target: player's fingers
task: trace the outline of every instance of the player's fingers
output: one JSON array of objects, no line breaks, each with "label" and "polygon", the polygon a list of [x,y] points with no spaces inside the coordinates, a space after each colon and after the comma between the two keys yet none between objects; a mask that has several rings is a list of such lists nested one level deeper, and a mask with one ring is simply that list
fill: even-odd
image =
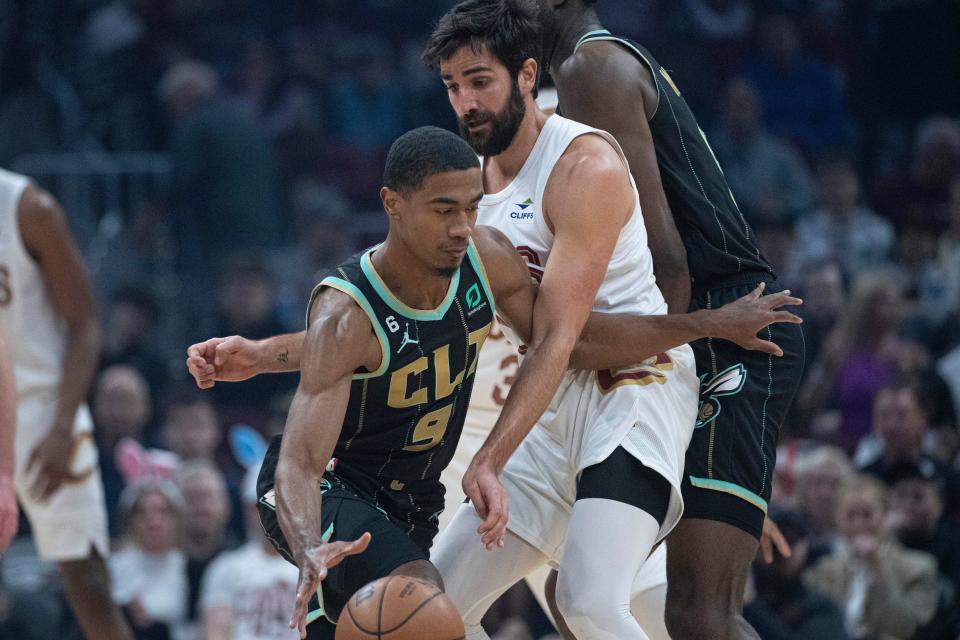
[{"label": "player's fingers", "polygon": [[765,283],[761,282],[755,289],[745,296],[746,299],[755,300],[761,297],[763,292],[765,288]]},{"label": "player's fingers", "polygon": [[60,487],[63,483],[65,479],[61,474],[50,474],[44,490],[41,496],[41,501],[47,501]]},{"label": "player's fingers", "polygon": [[763,535],[760,540],[760,546],[762,554],[763,559],[766,564],[769,564],[773,562],[773,551],[771,542],[769,538]]},{"label": "player's fingers", "polygon": [[792,555],[792,551],[788,542],[779,529],[775,524],[771,522],[772,528],[771,526],[770,536],[777,550],[783,557],[788,558]]},{"label": "player's fingers", "polygon": [[[354,541],[350,542],[345,541],[330,543],[327,547],[328,551],[325,558],[325,568],[329,568],[337,565],[348,556],[362,553],[367,547],[371,539],[371,533],[365,532],[361,537]],[[326,576],[319,577],[322,579]]]},{"label": "player's fingers", "polygon": [[803,323],[803,319],[793,313],[786,311],[775,311],[770,313],[771,321],[769,324],[778,323],[784,323],[801,324]]},{"label": "player's fingers", "polygon": [[773,342],[756,338],[747,345],[746,345],[748,349],[759,351],[778,357],[782,357],[783,353],[782,349],[777,344]]},{"label": "player's fingers", "polygon": [[223,365],[229,355],[242,349],[244,339],[240,336],[232,336],[222,340],[216,345],[215,350],[214,364],[219,367]]},{"label": "player's fingers", "polygon": [[465,494],[470,500],[480,518],[485,519],[487,515],[487,507],[479,488],[474,482],[464,486]]},{"label": "player's fingers", "polygon": [[769,309],[773,309],[785,306],[797,306],[802,305],[802,299],[792,296],[789,290],[787,290],[762,297],[761,302]]}]

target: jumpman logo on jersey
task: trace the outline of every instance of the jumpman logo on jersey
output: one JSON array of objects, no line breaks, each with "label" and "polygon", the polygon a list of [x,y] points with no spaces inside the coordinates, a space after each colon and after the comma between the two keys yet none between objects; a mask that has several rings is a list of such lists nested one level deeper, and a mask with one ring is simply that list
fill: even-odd
[{"label": "jumpman logo on jersey", "polygon": [[409,323],[406,323],[405,331],[403,336],[403,340],[397,350],[398,355],[408,344],[416,345],[420,345],[419,339],[414,340],[410,338],[409,331]]}]

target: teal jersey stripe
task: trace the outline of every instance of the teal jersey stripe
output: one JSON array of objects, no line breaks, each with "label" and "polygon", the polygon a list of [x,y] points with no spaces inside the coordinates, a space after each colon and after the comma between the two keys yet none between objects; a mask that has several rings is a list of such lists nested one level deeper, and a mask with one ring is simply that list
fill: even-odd
[{"label": "teal jersey stripe", "polygon": [[762,511],[766,514],[768,505],[766,501],[756,494],[738,485],[728,482],[691,476],[689,476],[691,484],[696,487],[728,493],[748,502]]},{"label": "teal jersey stripe", "polygon": [[[308,625],[321,617],[325,616],[324,598],[322,592],[322,585],[317,590],[316,594],[318,601],[318,609],[308,612],[305,621]],[[322,542],[328,542],[332,536],[334,528],[334,523],[330,523],[327,529],[322,535]],[[334,624],[337,624],[333,621],[330,621]]]},{"label": "teal jersey stripe", "polygon": [[389,340],[380,322],[366,297],[357,287],[343,279],[332,277],[327,277],[318,285],[332,288],[349,295],[362,308],[369,318],[380,343],[382,354],[382,360],[377,370],[367,373],[356,373],[351,377],[355,380],[379,377],[387,371],[390,363],[390,345]]},{"label": "teal jersey stripe", "polygon": [[361,269],[377,293],[390,308],[407,318],[419,321],[434,321],[443,319],[456,296],[459,287],[460,273],[458,268],[451,280],[450,285],[446,296],[439,306],[432,310],[424,310],[411,308],[398,299],[389,289],[375,269],[370,258],[371,253],[377,248],[375,247],[361,256]]},{"label": "teal jersey stripe", "polygon": [[467,253],[468,258],[474,270],[480,279],[486,295],[491,306],[491,313],[496,314],[496,308],[495,299],[489,284],[489,280],[484,266],[475,245],[474,241],[470,238]]}]

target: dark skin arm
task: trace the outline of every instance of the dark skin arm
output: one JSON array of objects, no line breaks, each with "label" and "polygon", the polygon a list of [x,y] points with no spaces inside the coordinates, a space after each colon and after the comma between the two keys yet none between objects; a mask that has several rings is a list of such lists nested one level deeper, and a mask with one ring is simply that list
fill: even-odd
[{"label": "dark skin arm", "polygon": [[38,265],[55,312],[65,321],[68,335],[56,414],[50,433],[32,452],[27,466],[40,468],[37,480],[31,490],[40,500],[46,500],[70,475],[69,467],[74,420],[77,409],[87,396],[98,365],[101,341],[94,297],[79,250],[72,237],[62,208],[50,194],[32,185],[23,192],[18,211],[19,229],[26,249]]},{"label": "dark skin arm", "polygon": [[323,542],[321,526],[321,480],[341,430],[349,398],[352,373],[362,366],[372,371],[378,367],[383,355],[367,315],[345,294],[329,289],[319,295],[311,311],[311,322],[302,347],[301,380],[288,414],[275,479],[278,520],[300,572],[295,609],[290,625],[298,629],[302,638],[306,637],[306,614],[309,601],[330,568],[348,556],[363,552],[370,540],[369,532],[352,542]]},{"label": "dark skin arm", "polygon": [[669,313],[684,313],[690,307],[691,285],[685,249],[664,192],[652,137],[647,121],[656,111],[659,101],[657,88],[649,69],[619,45],[603,41],[589,43],[565,60],[552,74],[556,83],[560,105],[564,116],[608,132],[618,141],[629,163],[638,191],[657,283],[667,302]]}]

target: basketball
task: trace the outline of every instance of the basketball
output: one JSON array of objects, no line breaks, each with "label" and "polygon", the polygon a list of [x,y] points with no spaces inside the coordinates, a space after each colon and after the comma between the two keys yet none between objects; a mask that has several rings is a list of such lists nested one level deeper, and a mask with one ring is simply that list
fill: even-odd
[{"label": "basketball", "polygon": [[465,630],[461,617],[454,604],[436,586],[415,578],[404,576],[388,576],[365,585],[350,598],[337,623],[336,640],[366,640],[373,639],[394,640],[464,640]]}]

